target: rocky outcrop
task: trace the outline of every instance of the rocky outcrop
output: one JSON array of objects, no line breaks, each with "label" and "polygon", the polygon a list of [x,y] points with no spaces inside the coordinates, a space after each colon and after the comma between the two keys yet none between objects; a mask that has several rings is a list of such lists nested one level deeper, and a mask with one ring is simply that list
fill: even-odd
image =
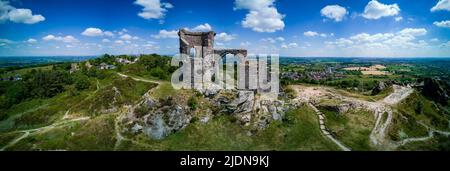
[{"label": "rocky outcrop", "polygon": [[425,96],[441,104],[446,105],[450,99],[450,86],[448,82],[441,80],[430,78],[424,78],[426,79],[419,80],[419,82],[423,82],[423,86],[421,89],[421,93]]},{"label": "rocky outcrop", "polygon": [[[142,133],[154,139],[162,139],[174,132],[178,131],[184,128],[193,121],[198,121],[203,124],[207,123],[217,115],[221,113],[229,115],[235,118],[237,123],[246,126],[251,126],[253,130],[259,130],[267,128],[270,122],[277,120],[282,121],[288,108],[283,101],[274,100],[262,98],[261,95],[257,94],[253,91],[227,90],[220,90],[212,96],[206,96],[201,103],[211,105],[205,105],[196,110],[192,110],[184,104],[180,104],[181,101],[171,100],[171,98],[163,99],[157,101],[153,99],[148,95],[144,95],[140,103],[130,108],[127,115],[127,130],[134,134]],[[212,107],[205,107],[207,106],[214,106]],[[191,118],[197,118],[194,120]]]},{"label": "rocky outcrop", "polygon": [[388,85],[384,82],[379,82],[372,90],[372,95],[376,95],[378,94],[387,88],[388,88]]},{"label": "rocky outcrop", "polygon": [[164,108],[159,109],[154,113],[149,114],[144,116],[144,125],[143,132],[150,137],[154,139],[162,139],[171,133],[179,130],[183,128],[188,125],[191,119],[190,115],[186,113],[186,109],[184,109],[180,106],[175,106],[173,107]]},{"label": "rocky outcrop", "polygon": [[263,129],[267,127],[270,122],[276,120],[281,121],[284,115],[288,108],[282,101],[270,99],[263,99],[253,91],[245,91],[241,91],[221,92],[213,99],[213,104],[216,104],[218,106],[223,106],[222,112],[233,115],[242,125],[250,126],[251,125],[258,129]]},{"label": "rocky outcrop", "polygon": [[[121,97],[121,93],[120,90],[116,87],[111,87],[113,88],[106,93],[112,93],[112,100],[107,102],[105,105],[103,105],[101,110],[100,113],[105,114],[110,113],[114,113],[118,111],[117,107],[118,99],[122,98]],[[111,98],[110,96],[109,98]],[[110,91],[112,92],[109,92]]]},{"label": "rocky outcrop", "polygon": [[[187,126],[191,122],[192,117],[187,106],[183,107],[177,104],[172,104],[170,99],[164,99],[164,102],[157,102],[148,96],[144,96],[142,102],[130,109],[127,118],[130,122],[132,126],[131,130],[134,134],[142,132],[148,136],[154,139],[163,139],[171,133],[175,132],[182,129]],[[144,115],[141,118],[140,115]],[[139,111],[137,110],[139,107]]]},{"label": "rocky outcrop", "polygon": [[255,101],[254,92],[252,91],[238,91],[238,98],[233,101],[230,105],[236,107],[236,110],[233,112],[240,113],[247,113],[253,111],[254,99]]}]

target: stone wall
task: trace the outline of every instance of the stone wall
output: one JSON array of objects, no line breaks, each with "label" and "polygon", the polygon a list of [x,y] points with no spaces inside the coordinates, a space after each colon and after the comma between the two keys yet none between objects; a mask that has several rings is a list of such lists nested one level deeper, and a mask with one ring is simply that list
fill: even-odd
[{"label": "stone wall", "polygon": [[[201,91],[205,91],[206,92],[211,89],[218,90],[220,89],[220,87],[216,87],[208,80],[202,80],[205,78],[209,78],[217,73],[215,61],[213,55],[219,55],[222,59],[228,54],[236,55],[237,58],[245,58],[247,55],[247,50],[243,49],[224,49],[214,50],[214,38],[216,34],[212,31],[206,32],[192,32],[185,29],[181,29],[178,33],[180,41],[180,54],[190,55],[195,48],[195,59],[191,59],[191,71],[195,71],[191,73],[191,80],[194,80],[191,83],[191,87]],[[199,65],[203,68],[198,68]],[[245,78],[248,80],[248,76]],[[198,83],[204,83],[202,84],[197,84]],[[203,60],[196,60],[201,59]]]}]

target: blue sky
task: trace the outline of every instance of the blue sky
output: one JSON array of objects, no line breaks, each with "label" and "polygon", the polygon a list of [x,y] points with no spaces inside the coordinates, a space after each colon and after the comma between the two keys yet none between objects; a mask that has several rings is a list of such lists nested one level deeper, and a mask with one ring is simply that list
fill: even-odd
[{"label": "blue sky", "polygon": [[178,52],[178,41],[176,32],[180,27],[196,31],[205,31],[212,30],[216,32],[216,48],[246,48],[251,53],[275,53],[284,56],[384,57],[450,57],[450,0],[317,0],[313,1],[299,0],[147,0],[0,0],[0,56],[79,55],[97,55],[105,53],[116,54],[132,54],[147,53],[174,54]]}]

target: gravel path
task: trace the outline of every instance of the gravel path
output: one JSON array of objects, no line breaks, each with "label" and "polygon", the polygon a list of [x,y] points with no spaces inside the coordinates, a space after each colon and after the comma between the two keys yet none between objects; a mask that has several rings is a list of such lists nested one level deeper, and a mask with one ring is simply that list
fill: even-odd
[{"label": "gravel path", "polygon": [[[121,112],[123,113],[119,113],[114,123],[115,123],[116,141],[115,145],[114,150],[118,150],[119,147],[122,141],[129,141],[135,144],[146,147],[150,147],[146,144],[144,144],[127,138],[122,135],[119,122],[120,123],[123,120],[126,114],[126,112]],[[161,83],[157,81],[150,80],[132,77],[121,73],[116,73],[120,76],[126,78],[130,78],[136,81],[139,81],[144,82],[157,84],[157,86],[153,88],[148,91],[143,95],[143,99],[144,99],[150,96],[151,93],[161,85]]]},{"label": "gravel path", "polygon": [[8,148],[15,145],[23,139],[28,137],[28,136],[44,132],[51,130],[55,128],[62,127],[74,122],[82,121],[90,119],[89,117],[80,117],[82,118],[77,118],[69,120],[60,121],[47,126],[33,129],[16,131],[14,132],[19,132],[24,133],[23,135],[13,140],[9,143],[0,149],[0,151],[3,151]]},{"label": "gravel path", "polygon": [[342,144],[344,143],[342,143],[331,135],[326,127],[325,122],[325,118],[324,114],[313,105],[314,104],[309,103],[308,104],[316,113],[319,119],[319,124],[321,132],[328,138],[332,141],[343,151],[352,151],[347,147]]},{"label": "gravel path", "polygon": [[375,102],[371,102],[360,99],[345,96],[338,93],[332,88],[324,87],[315,87],[293,86],[293,87],[297,92],[297,97],[295,100],[308,103],[310,107],[312,107],[318,115],[319,119],[319,123],[321,128],[322,133],[338,145],[341,149],[346,150],[350,150],[340,142],[330,135],[325,126],[324,116],[313,104],[323,98],[329,98],[331,97],[343,101],[348,102],[354,106],[368,110],[373,111],[375,116],[375,125],[371,132],[370,137],[371,143],[375,145],[384,146],[382,145],[392,146],[392,143],[385,138],[387,129],[391,122],[393,118],[393,111],[391,107],[392,106],[397,104],[408,97],[414,90],[413,88],[409,87],[403,87],[394,85],[394,92],[383,99],[379,101]]}]

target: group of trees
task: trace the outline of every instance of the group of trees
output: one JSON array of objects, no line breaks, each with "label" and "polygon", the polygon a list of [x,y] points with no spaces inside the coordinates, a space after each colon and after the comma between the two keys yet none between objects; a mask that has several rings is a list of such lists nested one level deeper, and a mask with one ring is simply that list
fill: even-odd
[{"label": "group of trees", "polygon": [[22,80],[16,81],[4,81],[0,82],[0,115],[2,112],[2,110],[6,110],[12,106],[28,99],[34,99],[38,98],[41,99],[50,98],[55,96],[73,87],[77,91],[83,90],[89,88],[91,84],[89,77],[81,73],[75,74],[71,74],[66,70],[61,69],[62,65],[58,65],[49,70],[40,70],[32,69],[27,73],[22,76]]},{"label": "group of trees", "polygon": [[357,88],[361,90],[362,91],[367,91],[371,90],[378,85],[379,81],[374,80],[368,81],[364,81],[356,79],[352,79],[354,80],[349,80],[335,81],[327,82],[324,84],[331,86],[333,86],[341,88]]},{"label": "group of trees", "polygon": [[371,90],[378,85],[379,81],[375,80],[363,81],[364,80],[354,79],[347,80],[349,79],[339,80],[333,80],[329,79],[317,80],[305,78],[304,79],[296,80],[282,79],[280,83],[282,84],[280,85],[286,85],[300,83],[315,84],[331,86],[341,88],[356,88],[360,90],[361,91],[369,91]]},{"label": "group of trees", "polygon": [[[139,56],[138,62],[131,64],[122,64],[116,61],[116,58],[122,58],[133,62],[137,57],[124,55],[116,56],[106,54],[100,57],[88,61],[93,67],[88,68],[85,62],[78,63],[78,71],[72,73],[68,72],[72,69],[71,63],[63,63],[53,64],[50,70],[33,69],[22,75],[22,79],[17,81],[0,81],[0,120],[3,113],[13,105],[18,104],[26,100],[39,98],[42,99],[53,97],[63,92],[67,91],[72,95],[76,95],[79,91],[90,88],[93,85],[90,78],[105,79],[115,72],[108,70],[101,70],[96,67],[102,63],[117,65],[117,70],[121,72],[130,72],[137,75],[148,76],[163,80],[169,80],[172,74],[177,68],[170,65],[171,58],[155,54]],[[1,69],[1,72],[13,71],[13,70],[18,67]]]},{"label": "group of trees", "polygon": [[168,80],[171,78],[171,74],[178,68],[170,65],[171,58],[166,56],[162,56],[155,54],[152,54],[148,55],[140,55],[137,63],[125,66],[120,69],[123,71],[125,71],[133,73],[138,75],[145,76],[151,76],[158,79],[164,80]]}]

